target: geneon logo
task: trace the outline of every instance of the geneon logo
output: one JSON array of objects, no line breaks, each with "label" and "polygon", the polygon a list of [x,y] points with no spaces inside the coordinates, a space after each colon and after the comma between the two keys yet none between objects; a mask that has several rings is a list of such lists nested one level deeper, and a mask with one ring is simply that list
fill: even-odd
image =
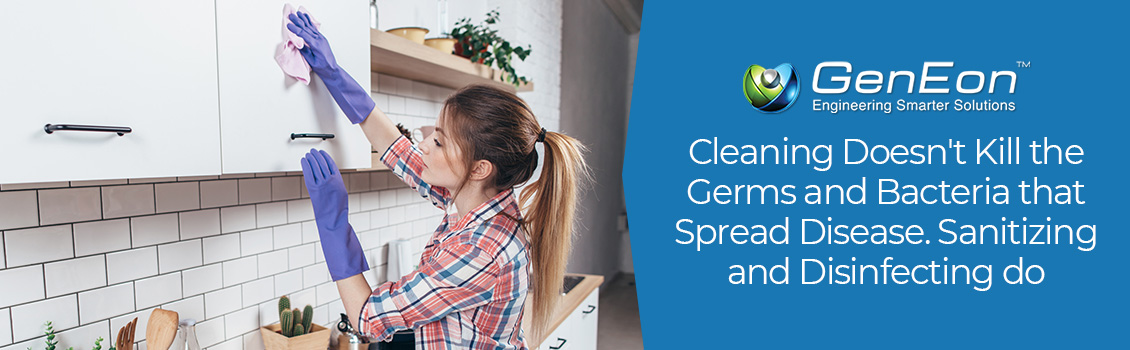
[{"label": "geneon logo", "polygon": [[761,112],[773,113],[781,111],[792,105],[799,95],[800,83],[794,68],[790,63],[784,63],[772,69],[767,69],[755,64],[750,66],[745,73],[743,83],[744,91],[748,101]]}]

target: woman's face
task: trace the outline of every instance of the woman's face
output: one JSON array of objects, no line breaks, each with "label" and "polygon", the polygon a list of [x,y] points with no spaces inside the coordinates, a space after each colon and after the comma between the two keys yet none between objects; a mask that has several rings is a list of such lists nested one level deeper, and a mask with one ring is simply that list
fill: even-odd
[{"label": "woman's face", "polygon": [[444,187],[452,190],[461,183],[465,175],[464,167],[461,163],[462,154],[450,136],[451,130],[443,129],[445,112],[437,118],[435,131],[427,134],[418,146],[422,153],[422,159],[425,166],[420,175],[423,181],[434,186]]}]

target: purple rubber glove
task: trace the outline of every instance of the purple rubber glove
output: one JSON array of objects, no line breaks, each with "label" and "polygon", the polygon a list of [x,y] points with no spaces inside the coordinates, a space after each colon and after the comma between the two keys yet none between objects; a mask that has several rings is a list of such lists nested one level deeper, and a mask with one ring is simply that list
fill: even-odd
[{"label": "purple rubber glove", "polygon": [[320,77],[339,106],[353,124],[358,124],[365,120],[375,107],[368,89],[362,87],[346,72],[338,66],[327,40],[313,24],[308,13],[298,12],[289,16],[291,23],[286,27],[305,41],[305,46],[299,51],[310,66],[313,72]]},{"label": "purple rubber glove", "polygon": [[325,151],[312,150],[300,161],[305,182],[313,206],[315,218],[326,263],[334,281],[357,275],[369,269],[362,248],[356,235],[348,221],[348,195],[341,175],[333,159]]}]

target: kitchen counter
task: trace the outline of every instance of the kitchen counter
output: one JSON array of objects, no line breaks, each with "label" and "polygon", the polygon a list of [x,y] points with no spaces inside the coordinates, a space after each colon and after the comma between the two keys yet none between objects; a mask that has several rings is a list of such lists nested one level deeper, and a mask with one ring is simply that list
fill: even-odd
[{"label": "kitchen counter", "polygon": [[529,327],[533,319],[533,312],[532,295],[527,297],[525,305],[526,312],[523,327],[527,336],[526,342],[529,349],[536,349],[544,339],[547,334],[551,333],[583,302],[586,297],[602,284],[604,277],[600,275],[577,274],[573,273],[566,273],[566,276],[579,276],[585,278],[565,295],[558,299],[558,304],[553,314],[550,319],[546,334],[534,335]]}]

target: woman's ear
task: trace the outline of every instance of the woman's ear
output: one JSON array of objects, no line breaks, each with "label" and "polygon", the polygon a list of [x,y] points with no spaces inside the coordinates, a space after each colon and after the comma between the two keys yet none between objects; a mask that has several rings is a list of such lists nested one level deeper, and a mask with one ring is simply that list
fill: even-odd
[{"label": "woman's ear", "polygon": [[479,181],[484,180],[490,176],[493,172],[493,165],[490,161],[484,160],[476,160],[473,164],[471,169],[470,180]]}]

